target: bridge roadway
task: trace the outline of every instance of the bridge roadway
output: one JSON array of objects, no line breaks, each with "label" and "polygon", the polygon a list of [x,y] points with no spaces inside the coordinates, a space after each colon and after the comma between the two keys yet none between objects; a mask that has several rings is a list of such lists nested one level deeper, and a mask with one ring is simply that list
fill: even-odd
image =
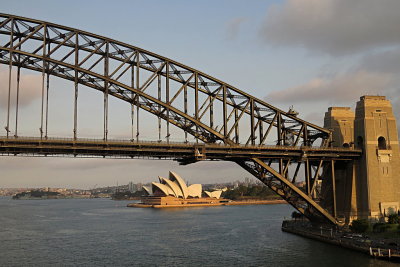
[{"label": "bridge roadway", "polygon": [[292,146],[270,146],[266,145],[260,146],[193,143],[161,142],[151,141],[111,140],[95,139],[51,138],[19,137],[0,137],[0,155],[50,156],[99,157],[126,158],[141,158],[172,159],[180,161],[183,165],[200,160],[232,160],[253,158],[278,160],[283,159],[293,159],[299,161],[305,158],[319,160],[323,158],[338,160],[351,160],[357,158],[361,155],[362,151],[358,149],[347,148]]}]

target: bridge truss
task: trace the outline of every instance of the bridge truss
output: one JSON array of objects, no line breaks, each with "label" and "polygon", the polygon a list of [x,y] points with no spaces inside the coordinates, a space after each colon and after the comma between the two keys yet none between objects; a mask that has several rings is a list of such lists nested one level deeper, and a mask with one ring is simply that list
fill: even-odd
[{"label": "bridge truss", "polygon": [[[172,158],[186,164],[206,159],[234,161],[263,182],[299,211],[311,219],[337,223],[335,207],[322,207],[319,203],[322,197],[317,185],[322,178],[323,169],[331,168],[334,177],[334,162],[338,160],[352,160],[360,155],[360,151],[349,149],[334,149],[330,147],[330,131],[298,118],[294,112],[285,112],[265,102],[213,77],[175,61],[137,47],[87,32],[47,22],[0,13],[0,63],[9,66],[8,81],[0,81],[8,86],[8,98],[6,136],[0,138],[0,153],[7,155],[53,155],[139,157]],[[42,74],[41,95],[41,118],[38,139],[18,136],[18,113],[20,73],[22,68],[38,72]],[[48,129],[50,77],[57,77],[70,81],[74,88],[73,139],[49,138]],[[103,140],[81,140],[78,136],[78,92],[82,86],[97,90],[103,94]],[[118,142],[108,139],[109,100],[110,96],[129,103],[132,120],[131,140],[127,142]],[[158,117],[158,140],[154,143],[147,143],[141,140],[140,129],[140,113],[144,110]],[[182,129],[184,137],[181,144],[170,143],[171,128]],[[16,106],[14,111],[10,104],[12,82],[16,83]],[[301,175],[307,185],[303,189],[295,186]],[[15,115],[15,127],[11,132],[10,117]],[[196,138],[194,143],[188,143],[188,135]],[[11,73],[15,69],[18,77],[13,81]],[[162,140],[162,125],[167,136]],[[271,141],[275,143],[273,147],[265,145]]]}]

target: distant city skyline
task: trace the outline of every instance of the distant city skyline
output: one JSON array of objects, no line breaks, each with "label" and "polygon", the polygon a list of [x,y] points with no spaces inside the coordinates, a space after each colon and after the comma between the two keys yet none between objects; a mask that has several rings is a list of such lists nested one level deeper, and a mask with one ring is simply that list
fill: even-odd
[{"label": "distant city skyline", "polygon": [[[180,0],[170,1],[122,1],[118,4],[124,8],[112,8],[116,4],[103,0],[97,1],[95,6],[89,2],[72,0],[67,3],[47,0],[35,1],[3,1],[2,12],[51,22],[91,32],[131,44],[175,60],[211,75],[284,110],[288,110],[291,105],[300,113],[299,117],[322,126],[324,112],[331,106],[352,106],[361,95],[368,94],[386,95],[392,102],[397,119],[400,113],[400,95],[397,88],[400,83],[400,17],[398,13],[400,2],[393,0],[357,0],[351,1],[311,0],[241,1],[237,0],[184,2]],[[1,157],[0,164],[2,175],[0,187],[65,187],[90,188],[97,184],[107,186],[131,181],[148,182],[170,170],[178,172],[192,183],[227,182],[239,179],[250,175],[232,162],[201,162],[183,167],[172,161],[97,159]],[[21,135],[37,135],[39,118],[29,116],[39,108],[41,74],[24,71],[22,82],[24,97],[21,101],[21,115],[26,126],[20,129]],[[54,81],[53,85],[60,89],[50,95],[55,99],[50,108],[59,111],[50,117],[55,136],[72,136],[72,118],[61,111],[73,109],[67,100],[72,98],[71,87],[60,81]],[[81,111],[79,133],[84,137],[101,138],[102,117],[90,115],[102,112],[101,95],[82,91],[80,96],[88,102],[80,107]],[[110,138],[129,138],[129,106],[120,105],[118,101],[111,100],[112,115]],[[5,112],[8,87],[8,68],[4,64],[0,69],[0,129],[5,125]],[[151,127],[144,125],[141,139],[151,138]]]}]

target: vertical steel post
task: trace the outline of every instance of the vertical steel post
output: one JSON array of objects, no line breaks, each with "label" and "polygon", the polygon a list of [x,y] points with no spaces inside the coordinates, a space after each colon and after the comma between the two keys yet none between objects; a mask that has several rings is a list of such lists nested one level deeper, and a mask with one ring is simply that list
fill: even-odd
[{"label": "vertical steel post", "polygon": [[224,137],[225,139],[229,139],[227,135],[228,131],[227,128],[228,127],[227,122],[227,90],[226,85],[223,85],[223,121],[224,133]]},{"label": "vertical steel post", "polygon": [[335,219],[337,216],[336,194],[336,187],[335,170],[335,164],[334,160],[331,160],[331,168],[332,184],[332,188],[333,206],[333,215]]},{"label": "vertical steel post", "polygon": [[284,128],[284,124],[282,121],[282,128],[283,126],[281,134],[281,139],[282,141],[281,142],[283,146],[286,146],[287,144],[287,140],[286,138],[287,134],[286,136],[287,132],[283,129],[286,129]]},{"label": "vertical steel post", "polygon": [[[48,125],[49,107],[49,97],[50,75],[50,71],[49,64],[47,64],[47,68],[46,73],[47,71],[46,84],[46,113],[45,130],[45,137],[47,140],[48,136]],[[48,46],[47,50],[49,54],[50,51],[50,42],[49,41]],[[45,33],[48,34],[48,32]]]},{"label": "vertical steel post", "polygon": [[[135,99],[134,94],[135,93],[131,92],[131,140],[133,143],[134,139],[134,103]],[[131,69],[131,86],[133,90],[135,87],[135,75],[134,62],[132,62]]]},{"label": "vertical steel post", "polygon": [[[18,54],[18,60],[17,77],[17,84],[16,101],[16,107],[15,116],[16,114],[15,121],[15,130],[14,137],[18,137],[18,124],[19,106],[19,101],[20,83],[20,73],[21,69],[20,54]],[[19,38],[19,43],[21,40],[21,38]]]},{"label": "vertical steel post", "polygon": [[[18,122],[19,104],[19,100],[20,82],[20,69],[21,69],[20,65],[18,65],[17,74],[17,85],[16,102],[16,110],[15,127],[15,132],[14,136],[17,137],[18,137]],[[18,59],[19,62],[20,59]],[[20,62],[17,63],[20,64]],[[19,58],[19,56],[17,57]]]},{"label": "vertical steel post", "polygon": [[307,158],[305,162],[305,173],[306,187],[306,191],[308,196],[310,196],[310,168],[309,159]]},{"label": "vertical steel post", "polygon": [[301,166],[301,162],[300,160],[297,164],[294,174],[292,178],[291,184],[292,183],[293,185],[296,181],[297,176]]},{"label": "vertical steel post", "polygon": [[170,94],[169,88],[170,84],[169,77],[169,63],[167,60],[166,65],[166,93],[167,115],[167,128],[166,126],[167,133],[166,138],[167,136],[167,142],[169,142],[170,136],[170,130],[169,126],[170,120],[170,112],[169,108],[170,102],[170,97],[169,92]]},{"label": "vertical steel post", "polygon": [[[160,118],[161,112],[161,105],[158,105],[158,114],[159,112],[158,119],[158,141],[161,142],[161,128],[162,130],[161,123],[161,116]],[[161,77],[159,72],[157,75],[158,80],[157,85],[158,83],[158,99],[161,103]]]},{"label": "vertical steel post", "polygon": [[[188,97],[187,86],[185,83],[184,88],[184,111],[187,116],[188,113]],[[185,142],[188,142],[188,134],[186,128],[185,131]],[[185,116],[185,127],[187,127],[187,120]]]},{"label": "vertical steel post", "polygon": [[251,144],[254,145],[255,145],[255,137],[254,120],[254,115],[255,111],[254,106],[254,100],[252,97],[250,100],[250,112],[251,114],[250,119],[251,135]]},{"label": "vertical steel post", "polygon": [[79,53],[78,55],[79,47],[79,36],[77,32],[75,34],[75,72],[74,83],[75,87],[74,94],[74,131],[73,129],[74,140],[78,139],[77,138],[77,111],[78,91],[78,70],[77,70],[79,63]]},{"label": "vertical steel post", "polygon": [[42,58],[43,56],[42,67],[42,90],[41,113],[41,118],[40,135],[41,139],[43,138],[43,134],[44,116],[44,103],[45,85],[45,77],[46,63],[45,59],[46,51],[46,37],[47,25],[44,25],[43,45]]},{"label": "vertical steel post", "polygon": [[210,128],[214,129],[213,128],[214,124],[214,103],[210,97]]},{"label": "vertical steel post", "polygon": [[277,136],[278,140],[277,141],[277,145],[282,145],[282,120],[281,113],[279,112],[277,112]]},{"label": "vertical steel post", "polygon": [[7,119],[7,124],[5,128],[7,135],[7,139],[9,136],[9,132],[10,132],[9,128],[10,122],[10,108],[11,92],[12,80],[11,82],[12,72],[12,67],[13,45],[14,27],[14,19],[11,19],[11,25],[10,40],[9,65],[9,79],[8,98]]},{"label": "vertical steel post", "polygon": [[[198,74],[196,71],[195,76],[195,118],[197,122],[198,119],[199,100],[198,93]],[[196,144],[198,141],[198,126],[196,122],[196,132],[195,138],[196,136]]]},{"label": "vertical steel post", "polygon": [[[136,141],[139,142],[139,94],[136,94],[135,98],[136,112]],[[141,52],[137,51],[136,64],[136,90],[140,90],[140,77],[139,79],[140,71],[140,53]]]},{"label": "vertical steel post", "polygon": [[239,124],[238,120],[239,120],[238,110],[235,106],[234,111],[235,123],[234,128],[235,126],[235,141],[238,145],[240,141],[239,138]]},{"label": "vertical steel post", "polygon": [[108,89],[109,85],[108,80],[108,70],[109,48],[109,44],[107,40],[106,45],[106,47],[104,57],[104,76],[106,80],[104,82],[104,120],[103,131],[104,129],[103,137],[104,141],[107,141],[108,137]]},{"label": "vertical steel post", "polygon": [[259,126],[259,145],[262,145],[263,141],[262,138],[263,140],[263,122],[260,118],[259,121],[260,119]]},{"label": "vertical steel post", "polygon": [[308,132],[306,123],[302,124],[304,125],[303,128],[303,142],[304,146],[309,146],[308,136]]}]

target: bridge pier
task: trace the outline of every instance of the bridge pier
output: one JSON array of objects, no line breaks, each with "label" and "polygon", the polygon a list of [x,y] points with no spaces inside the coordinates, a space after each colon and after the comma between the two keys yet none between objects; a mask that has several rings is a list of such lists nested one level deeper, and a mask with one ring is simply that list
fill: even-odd
[{"label": "bridge pier", "polygon": [[[400,159],[397,126],[390,102],[383,96],[362,96],[358,102],[355,113],[350,108],[340,107],[331,107],[325,115],[324,126],[333,130],[332,140],[335,147],[355,147],[363,150],[361,158],[350,162],[340,162],[335,165],[336,177],[335,181],[338,218],[344,218],[347,224],[354,219],[365,218],[375,220],[382,220],[390,214],[399,212],[400,194],[400,179],[398,175],[400,171]],[[323,184],[323,201],[322,205],[331,211],[333,204],[329,191],[332,192],[332,179],[324,179]]]}]

